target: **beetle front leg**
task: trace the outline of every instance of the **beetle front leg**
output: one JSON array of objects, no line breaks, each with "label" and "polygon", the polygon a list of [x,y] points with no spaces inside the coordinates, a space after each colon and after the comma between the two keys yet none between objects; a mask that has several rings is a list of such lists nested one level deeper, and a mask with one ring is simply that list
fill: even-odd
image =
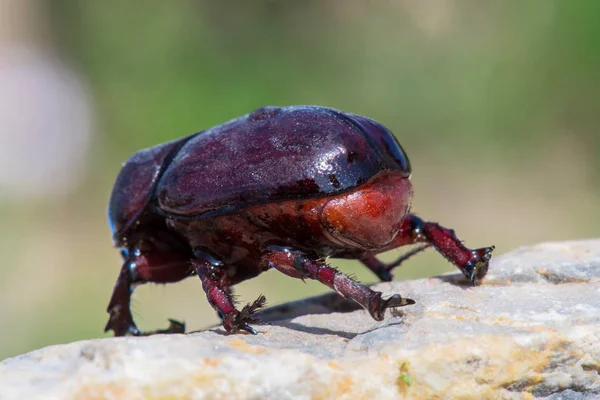
[{"label": "beetle front leg", "polygon": [[414,300],[402,297],[398,293],[384,300],[381,292],[376,292],[345,275],[338,270],[328,265],[324,261],[311,259],[302,253],[281,247],[274,251],[266,254],[263,258],[266,267],[274,268],[289,276],[301,279],[307,278],[317,280],[334,290],[343,297],[354,301],[368,311],[372,318],[378,321],[384,320],[385,309],[415,304]]},{"label": "beetle front leg", "polygon": [[261,322],[251,316],[266,305],[266,297],[262,295],[252,303],[247,304],[240,312],[235,307],[231,290],[231,282],[226,273],[226,269],[221,266],[216,266],[212,263],[207,261],[199,260],[193,263],[196,271],[201,281],[209,303],[219,314],[222,319],[223,327],[227,332],[234,333],[241,330],[256,335],[256,330],[248,323],[259,323]]},{"label": "beetle front leg", "polygon": [[116,337],[117,336],[133,335],[136,336],[140,335],[140,332],[134,323],[130,308],[131,296],[133,289],[132,269],[133,263],[128,260],[123,264],[115,285],[112,296],[107,309],[110,316],[105,328],[105,333],[112,329]]},{"label": "beetle front leg", "polygon": [[130,308],[131,297],[133,290],[137,285],[148,282],[159,283],[168,283],[180,281],[189,275],[191,271],[189,261],[178,253],[174,252],[160,252],[145,254],[134,251],[132,256],[126,258],[118,277],[107,310],[110,316],[105,328],[105,332],[112,330],[116,336],[123,336],[127,335],[140,336],[162,333],[184,333],[186,327],[183,323],[170,319],[168,328],[149,332],[141,332],[134,323]]},{"label": "beetle front leg", "polygon": [[[433,246],[442,256],[459,268],[464,275],[475,285],[483,279],[487,273],[494,246],[487,247],[471,250],[464,246],[452,230],[432,222],[426,222],[413,214],[409,214],[404,219],[401,225],[400,230],[394,241],[384,251],[406,245],[424,242],[426,244],[406,254],[410,256],[424,249],[429,245]],[[387,272],[397,266],[408,257],[404,255],[394,262],[384,265]],[[368,263],[376,264],[371,257],[362,261],[377,273]]]}]

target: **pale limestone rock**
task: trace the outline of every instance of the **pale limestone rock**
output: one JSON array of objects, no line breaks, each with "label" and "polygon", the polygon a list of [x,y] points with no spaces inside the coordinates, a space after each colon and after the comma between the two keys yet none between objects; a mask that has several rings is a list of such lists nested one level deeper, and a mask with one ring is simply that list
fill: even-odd
[{"label": "pale limestone rock", "polygon": [[259,327],[260,335],[224,335],[221,329],[186,335],[91,340],[44,348],[0,363],[0,399],[390,399],[399,398],[418,399],[446,398],[477,399],[589,399],[600,398],[600,239],[579,242],[549,243],[520,249],[493,259],[488,279],[479,288],[467,287],[458,274],[412,281],[378,284],[377,289],[415,299],[418,303],[379,323],[335,295],[326,295],[266,310],[262,315],[273,324]]}]

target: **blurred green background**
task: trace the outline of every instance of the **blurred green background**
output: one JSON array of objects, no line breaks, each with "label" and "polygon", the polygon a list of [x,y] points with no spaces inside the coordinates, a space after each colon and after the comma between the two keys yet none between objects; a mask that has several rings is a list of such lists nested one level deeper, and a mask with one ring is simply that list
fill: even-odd
[{"label": "blurred green background", "polygon": [[[322,1],[147,1],[0,0],[0,308],[0,359],[46,345],[103,336],[107,303],[121,263],[117,249],[113,249],[106,219],[107,199],[122,162],[137,150],[224,122],[264,105],[318,104],[366,115],[391,128],[406,149],[413,164],[414,210],[421,216],[453,228],[469,247],[497,245],[496,256],[517,246],[540,242],[600,236],[600,133],[600,3],[594,0],[562,1]],[[185,320],[192,331],[218,322],[196,278],[173,286],[140,286],[133,299],[138,325],[143,329],[166,328],[166,317]],[[272,305],[327,291],[319,283],[296,281],[271,271],[236,288],[244,303],[264,293]],[[420,277],[454,270],[444,259],[430,250],[397,270],[397,279]],[[357,263],[331,261],[367,283],[375,278]],[[394,251],[383,258],[390,259],[400,254]]]}]

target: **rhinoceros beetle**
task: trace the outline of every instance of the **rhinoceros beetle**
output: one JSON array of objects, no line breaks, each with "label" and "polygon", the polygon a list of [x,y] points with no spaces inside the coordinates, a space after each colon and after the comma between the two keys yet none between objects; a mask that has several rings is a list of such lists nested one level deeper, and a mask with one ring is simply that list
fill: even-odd
[{"label": "rhinoceros beetle", "polygon": [[[386,309],[414,304],[412,300],[396,294],[384,299],[381,294],[357,282],[326,263],[328,257],[359,260],[382,281],[391,281],[393,269],[408,257],[430,246],[460,269],[474,285],[486,275],[494,246],[472,250],[466,248],[451,230],[409,213],[412,195],[411,168],[407,155],[390,131],[372,119],[329,108],[313,106],[261,107],[249,114],[195,134],[137,152],[124,163],[114,185],[109,204],[109,217],[114,243],[120,249],[124,261],[107,310],[110,315],[105,331],[112,330],[116,336],[144,334],[135,326],[130,309],[130,297],[134,286],[147,282],[172,283],[194,275],[199,277],[209,302],[218,313],[227,332],[245,331],[255,334],[253,314],[265,304],[264,295],[237,311],[231,287],[272,268],[293,278],[317,280],[366,309],[375,320],[382,321]],[[386,264],[376,258],[377,254],[406,245],[422,244],[393,263]],[[154,332],[183,332],[183,324],[171,320],[170,328]]]}]

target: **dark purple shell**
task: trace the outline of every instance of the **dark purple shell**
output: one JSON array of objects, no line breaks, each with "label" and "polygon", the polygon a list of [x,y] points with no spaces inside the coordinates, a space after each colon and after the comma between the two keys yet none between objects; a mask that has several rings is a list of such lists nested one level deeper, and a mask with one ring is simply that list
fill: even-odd
[{"label": "dark purple shell", "polygon": [[[185,217],[214,215],[265,202],[314,197],[339,193],[355,187],[383,170],[396,170],[410,176],[410,163],[397,141],[385,127],[367,118],[323,107],[298,106],[285,108],[269,107],[261,108],[250,114],[193,135],[137,152],[123,166],[114,185],[109,205],[109,218],[114,237],[117,242],[143,214],[158,211],[171,217]],[[160,209],[148,206],[156,203]]]},{"label": "dark purple shell", "polygon": [[193,137],[178,151],[160,179],[155,191],[160,209],[172,217],[183,216],[215,215],[260,203],[331,195],[354,188],[383,170],[396,170],[410,176],[409,161],[398,142],[386,128],[371,119],[327,108],[310,106],[263,107],[250,114],[207,130]]},{"label": "dark purple shell", "polygon": [[108,213],[111,230],[115,236],[127,230],[138,218],[145,209],[151,198],[155,185],[165,168],[176,153],[190,137],[186,137],[137,152],[124,163],[114,185],[110,199]]}]

